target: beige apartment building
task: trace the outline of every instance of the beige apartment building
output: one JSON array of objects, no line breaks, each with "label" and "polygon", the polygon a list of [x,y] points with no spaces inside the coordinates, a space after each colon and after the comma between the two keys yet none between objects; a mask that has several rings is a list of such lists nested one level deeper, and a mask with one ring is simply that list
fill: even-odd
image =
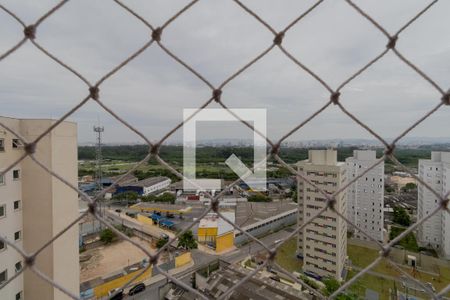
[{"label": "beige apartment building", "polygon": [[[303,256],[303,267],[304,271],[308,271],[324,277],[332,277],[338,280],[342,280],[344,268],[347,256],[347,223],[329,208],[323,214],[315,219],[299,232],[298,239],[298,253]],[[346,172],[345,163],[337,161],[337,154],[336,150],[310,150],[308,159],[297,163],[298,170],[304,174],[310,181],[314,183],[328,194],[332,194],[340,188],[346,181]],[[324,196],[310,184],[300,178],[298,184],[299,225],[318,213],[318,211],[326,206],[326,200]],[[347,215],[346,192],[344,191],[337,196],[336,200],[335,209],[345,216]]]},{"label": "beige apartment building", "polygon": [[[77,193],[52,176],[27,157],[0,178],[0,234],[28,253],[33,253],[78,217],[78,197]],[[2,285],[24,266],[23,258],[11,247],[0,242],[0,299],[45,299],[56,300],[69,298],[28,269],[7,285]],[[37,257],[35,265],[40,271],[76,295],[79,295],[79,279],[78,226],[74,226],[43,250]],[[75,123],[63,122],[42,139],[37,145],[35,155],[38,160],[71,183],[76,186],[77,182],[77,128]],[[19,119],[0,117],[0,122],[24,137],[27,141],[32,141],[53,124],[54,120]],[[24,154],[23,146],[19,139],[0,125],[0,170],[5,168]]]},{"label": "beige apartment building", "polygon": [[[363,240],[370,240],[365,234],[381,243],[385,241],[384,218],[384,161],[368,171],[362,177],[358,179],[348,187],[347,198],[348,219],[357,226],[359,230],[353,227],[348,227],[349,231],[354,233],[354,237]],[[377,163],[376,151],[372,150],[353,150],[353,156],[346,159],[347,178],[351,180],[357,177]]]}]

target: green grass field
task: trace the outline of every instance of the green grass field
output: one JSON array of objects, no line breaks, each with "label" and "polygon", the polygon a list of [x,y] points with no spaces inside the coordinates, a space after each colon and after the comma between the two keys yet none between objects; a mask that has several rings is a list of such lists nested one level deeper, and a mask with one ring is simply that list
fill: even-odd
[{"label": "green grass field", "polygon": [[275,259],[276,262],[286,270],[290,272],[295,272],[293,271],[299,272],[303,265],[301,260],[296,257],[296,253],[297,243],[296,238],[291,238],[282,245],[277,252]]}]

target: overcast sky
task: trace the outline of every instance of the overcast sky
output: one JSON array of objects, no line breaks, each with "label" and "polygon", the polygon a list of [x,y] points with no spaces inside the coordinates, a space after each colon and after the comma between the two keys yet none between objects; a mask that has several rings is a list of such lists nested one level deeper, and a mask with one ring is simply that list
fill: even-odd
[{"label": "overcast sky", "polygon": [[[183,119],[183,108],[195,108],[203,104],[212,94],[208,87],[154,44],[100,87],[100,99],[118,114],[139,129],[151,140],[159,139]],[[57,57],[94,82],[143,45],[148,39],[150,34],[146,27],[113,1],[101,0],[72,0],[44,22],[37,30],[37,41]],[[219,85],[222,81],[269,46],[273,39],[273,34],[231,0],[204,0],[197,3],[168,27],[162,34],[163,44],[215,85]],[[359,68],[383,51],[387,42],[385,36],[342,0],[327,0],[287,32],[283,44],[292,54],[335,88]],[[327,102],[330,94],[316,81],[287,58],[279,49],[275,48],[269,54],[223,88],[222,101],[232,108],[267,108],[268,134],[273,139],[279,138]],[[440,102],[440,94],[393,54],[390,53],[342,90],[342,104],[384,137],[394,137]],[[86,84],[53,61],[28,42],[0,63],[0,115],[31,118],[58,118],[83,99],[87,92]],[[450,27],[448,23],[449,1],[440,1],[399,36],[398,49],[445,89],[450,88]],[[352,121],[336,107],[329,108],[292,136],[291,140],[339,138],[370,138],[369,134]],[[105,142],[141,142],[140,138],[118,122],[91,100],[68,120],[78,122],[80,143],[94,141],[92,126],[100,122],[105,128]],[[374,1],[356,1],[392,34],[430,2],[422,0],[382,0]],[[307,9],[314,1],[281,1],[245,0],[246,4],[278,31]],[[189,2],[168,0],[148,1],[125,1],[156,28]],[[38,0],[0,0],[3,4],[28,24],[33,23],[58,1]],[[450,107],[444,107],[415,129],[409,136],[450,137]],[[0,10],[0,54],[22,39],[22,28],[14,19]],[[226,134],[247,137],[246,128],[230,127]],[[206,138],[216,138],[217,126],[212,126],[210,131],[201,129]],[[172,140],[182,140],[180,129]]]}]

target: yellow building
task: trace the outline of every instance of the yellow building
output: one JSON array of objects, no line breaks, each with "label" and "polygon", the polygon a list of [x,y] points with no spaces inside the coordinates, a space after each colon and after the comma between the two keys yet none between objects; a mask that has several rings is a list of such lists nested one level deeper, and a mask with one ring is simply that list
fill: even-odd
[{"label": "yellow building", "polygon": [[[217,253],[220,253],[228,250],[234,247],[234,229],[231,225],[214,213],[210,213],[201,220],[199,224],[197,235],[198,242],[214,248]],[[232,222],[234,222],[235,218],[234,212],[221,212],[225,217]]]}]

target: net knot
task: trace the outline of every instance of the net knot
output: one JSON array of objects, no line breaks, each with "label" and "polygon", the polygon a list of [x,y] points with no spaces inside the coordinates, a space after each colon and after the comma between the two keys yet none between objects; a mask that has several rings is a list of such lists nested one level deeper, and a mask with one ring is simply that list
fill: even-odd
[{"label": "net knot", "polygon": [[328,208],[332,210],[334,210],[336,202],[337,202],[334,196],[329,198],[328,197],[327,206]]},{"label": "net knot", "polygon": [[156,145],[152,145],[150,148],[150,151],[149,152],[154,155],[158,155],[159,153],[160,145],[158,144],[154,144]]},{"label": "net knot", "polygon": [[445,210],[447,210],[448,206],[450,202],[450,199],[446,199],[442,200],[440,204],[441,204],[441,208]]},{"label": "net knot", "polygon": [[216,199],[212,201],[211,204],[211,209],[215,212],[217,213],[219,209],[219,201]]},{"label": "net knot", "polygon": [[35,153],[36,149],[36,143],[27,143],[24,148],[26,153],[30,155]]},{"label": "net knot", "polygon": [[280,150],[280,145],[279,143],[274,145],[273,145],[271,149],[271,152],[270,153],[274,155],[278,155]]},{"label": "net knot", "polygon": [[35,39],[36,33],[36,26],[34,25],[30,25],[24,28],[24,34],[26,38],[31,39]]},{"label": "net knot", "polygon": [[88,210],[90,214],[95,215],[96,209],[96,204],[94,203],[89,203],[88,206]]},{"label": "net knot", "polygon": [[331,100],[333,104],[337,105],[339,102],[340,92],[335,92],[331,94],[330,99]]},{"label": "net knot", "polygon": [[162,29],[159,27],[157,28],[152,31],[152,35],[151,35],[153,40],[157,41],[155,42],[160,42],[162,33]]},{"label": "net knot", "polygon": [[393,144],[392,144],[388,146],[387,147],[384,153],[384,154],[388,156],[393,154],[393,153],[395,149],[395,145]]},{"label": "net knot", "polygon": [[386,257],[388,257],[390,253],[391,249],[390,247],[383,247],[382,251],[381,252],[381,256]]},{"label": "net knot", "polygon": [[279,32],[279,33],[275,35],[273,42],[274,44],[279,46],[279,44],[280,46],[282,42],[284,37],[284,32]]},{"label": "net knot", "polygon": [[26,266],[32,266],[35,262],[35,255],[30,255],[32,256],[27,256],[24,260]]},{"label": "net knot", "polygon": [[450,88],[444,96],[443,94],[442,100],[445,105],[450,105]]},{"label": "net knot", "polygon": [[99,98],[99,88],[96,86],[94,86],[89,88],[90,97],[95,100],[98,100]]},{"label": "net knot", "polygon": [[158,255],[153,255],[155,256],[150,256],[149,259],[149,263],[152,265],[156,265],[156,264],[158,261]]},{"label": "net knot", "polygon": [[388,44],[385,46],[389,49],[391,49],[395,48],[397,40],[398,40],[398,36],[395,35],[395,36],[390,37],[389,40]]},{"label": "net knot", "polygon": [[275,258],[277,253],[276,250],[271,250],[268,252],[268,256],[267,258],[269,261],[273,261]]},{"label": "net knot", "polygon": [[220,102],[221,98],[222,91],[219,89],[215,89],[213,92],[213,98],[216,102]]}]

